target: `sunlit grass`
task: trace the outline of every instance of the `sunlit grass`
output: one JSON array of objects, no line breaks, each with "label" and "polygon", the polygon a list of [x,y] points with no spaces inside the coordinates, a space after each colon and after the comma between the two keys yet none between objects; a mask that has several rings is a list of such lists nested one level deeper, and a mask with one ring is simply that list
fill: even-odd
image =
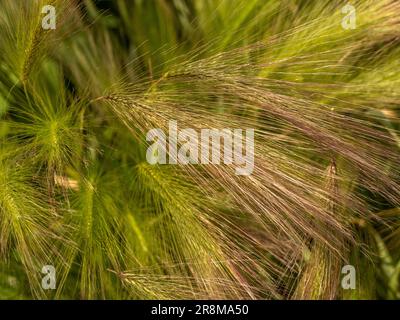
[{"label": "sunlit grass", "polygon": [[[399,2],[391,0],[352,1],[357,11],[357,28],[351,31],[341,28],[342,10],[347,1],[274,0],[76,1],[0,1],[0,298],[117,299],[399,299],[400,193],[399,113],[400,93],[400,40]],[[155,128],[167,129],[169,120],[176,120],[181,128],[255,129],[255,168],[251,176],[237,176],[231,165],[150,165],[146,160],[146,131]],[[42,5],[53,4],[58,12],[56,30],[41,29]],[[341,289],[341,268],[349,263],[357,270],[356,290]],[[57,271],[57,290],[42,290],[42,265],[54,265]]]}]

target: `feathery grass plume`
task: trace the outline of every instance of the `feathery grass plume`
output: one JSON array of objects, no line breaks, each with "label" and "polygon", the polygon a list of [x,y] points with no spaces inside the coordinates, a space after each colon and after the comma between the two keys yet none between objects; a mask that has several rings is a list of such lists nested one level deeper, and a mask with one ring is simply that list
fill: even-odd
[{"label": "feathery grass plume", "polygon": [[21,102],[17,102],[12,106],[13,116],[21,121],[14,121],[10,124],[14,138],[21,141],[21,150],[25,149],[28,154],[33,155],[35,161],[37,161],[39,166],[55,173],[62,174],[66,166],[74,166],[78,156],[82,138],[81,133],[82,129],[79,125],[79,117],[82,112],[81,108],[82,104],[75,100],[66,93],[63,86],[60,86],[60,79],[49,79],[53,81],[54,89],[47,86],[47,91],[46,95],[37,91],[29,98],[30,104],[25,100]]},{"label": "feathery grass plume", "polygon": [[[341,256],[337,255],[324,245],[317,242],[311,244],[311,250],[305,254],[309,255],[305,259],[306,266],[299,282],[296,286],[296,291],[294,294],[294,299],[336,299],[339,288],[339,276],[346,252],[344,243],[338,244],[343,246],[340,251]],[[330,211],[333,216],[344,216],[337,210],[335,202],[341,197],[339,188],[337,166],[335,161],[331,159],[331,163],[328,168],[327,177],[327,190],[331,199],[327,204]]]},{"label": "feathery grass plume", "polygon": [[[213,178],[216,186],[228,190],[241,210],[248,210],[262,223],[267,232],[281,232],[291,240],[298,252],[306,235],[321,241],[339,254],[341,249],[334,233],[326,233],[327,225],[347,238],[351,235],[349,228],[320,204],[320,197],[330,198],[321,186],[323,173],[320,163],[316,163],[311,157],[328,158],[333,155],[341,157],[360,172],[359,186],[380,193],[393,203],[398,203],[398,183],[389,177],[380,175],[380,166],[389,159],[395,163],[399,162],[398,152],[393,149],[393,141],[389,135],[381,131],[367,120],[361,121],[352,115],[346,115],[346,109],[339,113],[332,112],[331,108],[303,97],[287,95],[282,92],[276,93],[277,87],[270,88],[270,80],[257,77],[258,64],[240,63],[243,56],[254,55],[266,46],[262,42],[253,45],[184,64],[175,70],[165,73],[146,93],[138,84],[130,87],[122,94],[110,94],[103,97],[127,126],[134,132],[139,126],[142,133],[154,127],[166,129],[166,121],[173,115],[183,127],[210,127],[206,120],[213,116],[212,128],[220,128],[244,126],[259,128],[259,120],[270,125],[259,135],[266,139],[256,142],[256,172],[248,180],[244,179],[238,183],[226,168],[204,167],[204,171]],[[282,127],[304,139],[299,148],[313,150],[308,157],[301,152],[294,155],[285,154],[289,144],[292,152],[296,147],[285,141],[274,141],[270,138]],[[365,203],[360,198],[356,197],[344,204],[340,199],[334,199],[338,207],[354,203],[352,214],[356,217],[365,215]],[[199,181],[204,179],[203,172],[189,166],[184,168],[191,175],[199,175]],[[217,110],[221,103],[228,109],[222,116],[209,111]],[[274,162],[274,170],[269,169]],[[394,177],[398,177],[398,172],[394,172]],[[292,37],[296,38],[296,29]],[[282,158],[282,165],[277,159]]]},{"label": "feathery grass plume", "polygon": [[[138,203],[143,203],[143,210],[147,211],[153,209],[154,221],[147,233],[152,234],[150,247],[145,249],[150,252],[159,251],[158,258],[150,263],[137,262],[142,264],[139,269],[144,269],[144,273],[135,272],[129,278],[123,277],[133,286],[138,285],[138,290],[144,290],[140,287],[147,283],[137,282],[132,277],[136,276],[149,277],[150,282],[153,276],[163,279],[159,284],[158,290],[152,289],[153,297],[168,298],[162,294],[168,286],[178,283],[180,287],[187,287],[180,293],[176,292],[182,298],[210,297],[215,298],[236,298],[246,296],[252,296],[252,291],[248,289],[245,280],[240,278],[234,269],[234,259],[230,252],[224,252],[223,225],[218,226],[211,232],[207,229],[212,228],[212,218],[211,204],[201,199],[195,187],[188,177],[180,177],[178,172],[160,168],[156,168],[146,163],[142,163],[137,166],[137,177],[133,182],[139,193],[136,195]],[[156,262],[159,266],[159,276],[155,268]],[[147,274],[146,269],[150,269],[153,274]],[[141,225],[146,226],[146,222],[142,221]],[[182,178],[188,181],[182,184]],[[229,263],[233,259],[233,264]],[[132,218],[130,220],[132,226]]]},{"label": "feathery grass plume", "polygon": [[85,142],[82,132],[84,128],[80,120],[84,112],[81,103],[74,98],[65,90],[62,75],[57,67],[51,61],[43,62],[42,70],[38,73],[36,81],[31,85],[30,93],[19,88],[15,88],[14,100],[10,106],[13,118],[5,120],[11,132],[8,136],[9,140],[15,141],[19,148],[19,152],[26,157],[30,157],[32,163],[37,171],[38,179],[42,179],[47,189],[49,202],[55,215],[57,215],[57,193],[61,192],[65,195],[63,188],[57,191],[57,177],[64,177],[68,169],[80,167],[81,149]]},{"label": "feathery grass plume", "polygon": [[[32,179],[33,174],[28,163],[22,159],[15,163],[15,152],[7,149],[3,146],[0,164],[0,177],[1,181],[0,208],[1,219],[0,220],[1,236],[0,240],[1,256],[2,261],[9,261],[13,255],[24,269],[28,280],[29,286],[33,294],[39,296],[43,296],[43,292],[40,286],[40,271],[43,265],[47,264],[53,252],[50,242],[55,236],[50,228],[50,212],[44,198],[44,190],[41,189],[39,184]],[[10,144],[7,148],[11,148]]]},{"label": "feathery grass plume", "polygon": [[[215,70],[207,70],[199,69],[197,74],[193,67],[189,67],[181,75],[177,74],[167,75],[157,84],[157,88],[151,92],[127,95],[108,95],[103,98],[112,104],[114,110],[127,125],[131,122],[133,127],[142,126],[141,130],[145,131],[155,127],[166,128],[166,119],[171,119],[170,114],[174,114],[183,127],[190,127],[200,128],[210,126],[204,123],[213,114],[207,110],[211,108],[217,108],[219,101],[223,101],[224,105],[237,109],[230,112],[257,114],[262,112],[263,121],[271,120],[272,131],[282,125],[297,131],[304,137],[305,142],[321,149],[322,155],[331,152],[336,153],[348,159],[367,173],[375,180],[377,166],[374,162],[369,163],[362,157],[366,152],[379,162],[383,151],[386,157],[398,161],[397,154],[380,144],[370,141],[369,137],[386,139],[387,135],[367,126],[367,123],[357,123],[350,117],[333,113],[326,107],[310,102],[306,106],[306,101],[281,95],[259,88],[252,81],[251,88],[249,79],[244,77],[237,80],[235,76],[229,77],[228,71],[223,75],[211,73]],[[259,127],[257,120],[253,120],[252,116],[247,114],[244,118],[232,114],[228,120],[228,114],[214,115],[213,128],[239,127],[238,123],[247,127]],[[260,162],[256,164],[256,170],[264,169],[262,160],[268,160],[264,164],[273,162],[270,155],[272,150],[283,150],[270,145],[281,141],[257,141],[256,146],[260,151],[256,153]],[[388,177],[377,177],[383,182],[382,189],[387,188],[387,195],[398,193],[396,186]],[[360,139],[356,141],[350,136],[346,136],[352,131],[365,132],[367,142]],[[316,170],[301,163],[295,167],[308,173]],[[326,128],[317,128],[310,119],[320,119]],[[208,97],[206,89],[213,86],[212,97]],[[269,137],[271,132],[260,132],[260,136]],[[205,99],[204,105],[200,105],[200,98],[202,94]],[[307,190],[315,189],[319,191],[321,187],[317,185]],[[213,166],[208,166],[205,170],[214,170]],[[193,96],[198,96],[197,102],[193,102]],[[340,134],[344,135],[341,141],[337,138]],[[347,131],[337,132],[346,126]],[[202,66],[207,65],[207,61],[201,61]],[[189,85],[193,90],[184,91]],[[374,181],[368,181],[372,188]],[[368,142],[369,150],[364,149]],[[132,93],[136,88],[129,89]],[[295,159],[300,162],[304,159]],[[212,60],[209,65],[214,65]],[[146,97],[141,99],[141,94]],[[297,117],[302,113],[302,118]],[[327,110],[325,115],[323,109]],[[240,101],[238,105],[234,103]]]},{"label": "feathery grass plume", "polygon": [[[398,236],[397,209],[400,205],[399,100],[399,2],[391,0],[353,0],[358,22],[355,30],[342,29],[342,8],[348,1],[205,0],[143,1],[22,1],[0,0],[0,181],[0,249],[0,288],[5,288],[4,295],[11,298],[154,299],[332,299],[395,298],[399,297]],[[246,156],[254,156],[254,167],[250,176],[237,176],[235,164],[150,165],[146,160],[146,132],[157,127],[168,132],[170,120],[176,121],[179,129],[192,128],[197,137],[202,129],[254,129],[255,148]],[[55,265],[58,283],[55,291],[45,293],[40,286],[42,265]],[[341,267],[347,263],[356,266],[357,288],[352,292],[340,288]],[[41,29],[41,7],[54,4],[57,14],[57,30]],[[217,144],[209,144],[209,152],[219,151]]]},{"label": "feathery grass plume", "polygon": [[79,285],[75,287],[79,297],[84,299],[103,298],[116,295],[119,290],[112,273],[108,269],[120,270],[124,262],[121,258],[129,259],[127,255],[123,256],[123,242],[120,233],[120,220],[117,215],[118,207],[110,192],[113,188],[107,188],[108,183],[114,182],[96,168],[89,168],[87,175],[79,181],[79,190],[71,198],[71,208],[65,213],[63,223],[72,227],[69,235],[77,245],[71,246],[66,246],[57,267],[62,271],[57,296],[61,296],[65,285],[73,286],[67,277],[72,273],[78,273]]},{"label": "feathery grass plume", "polygon": [[[19,1],[1,0],[2,11],[0,16],[1,42],[3,67],[16,78],[18,82],[25,86],[31,73],[35,73],[34,69],[40,65],[40,61],[47,55],[49,55],[57,42],[61,41],[66,34],[71,31],[72,24],[78,23],[78,18],[76,8],[76,2],[73,0],[64,1],[56,0]],[[42,13],[42,8],[47,5],[53,6],[57,8],[56,14],[57,20],[57,25],[55,30],[45,30],[42,26],[42,20],[44,16]]]}]

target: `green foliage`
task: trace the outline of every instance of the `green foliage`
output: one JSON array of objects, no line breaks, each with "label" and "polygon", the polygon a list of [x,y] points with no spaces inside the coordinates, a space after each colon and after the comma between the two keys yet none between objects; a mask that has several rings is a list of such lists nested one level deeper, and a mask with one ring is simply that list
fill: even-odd
[{"label": "green foliage", "polygon": [[[204,0],[28,1],[0,0],[0,299],[54,298],[58,299],[400,299],[400,137],[399,133],[400,77],[400,22],[398,16],[400,3],[393,0],[353,0],[357,15],[357,29],[345,30],[341,25],[345,1],[297,0]],[[180,128],[255,128],[255,167],[252,176],[236,176],[232,165],[149,165],[146,160],[146,131],[155,128],[167,129],[169,120],[177,120]],[[355,265],[358,285],[354,291],[341,289],[341,267],[347,264]],[[57,290],[44,290],[41,286],[43,265],[54,265],[57,273]],[[56,30],[43,30],[41,6],[51,4],[57,9]]]}]

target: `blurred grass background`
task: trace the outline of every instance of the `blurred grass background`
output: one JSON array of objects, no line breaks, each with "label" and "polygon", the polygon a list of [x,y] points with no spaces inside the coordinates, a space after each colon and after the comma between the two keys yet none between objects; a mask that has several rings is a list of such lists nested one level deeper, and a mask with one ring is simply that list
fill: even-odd
[{"label": "blurred grass background", "polygon": [[[2,0],[0,104],[1,171],[0,178],[4,186],[0,195],[2,217],[0,242],[4,258],[1,263],[0,299],[47,298],[159,298],[221,298],[400,299],[400,209],[396,192],[386,193],[366,182],[362,169],[349,164],[345,156],[338,157],[335,164],[342,173],[343,192],[363,202],[364,208],[346,208],[352,216],[344,223],[351,231],[354,242],[346,240],[346,251],[333,254],[316,240],[303,238],[300,253],[287,254],[285,240],[264,235],[258,222],[232,204],[229,192],[210,190],[210,199],[205,199],[191,178],[172,168],[157,169],[145,164],[145,141],[123,127],[119,118],[95,100],[112,92],[121,92],[129,82],[139,95],[144,93],[157,102],[158,96],[185,92],[175,101],[190,102],[196,116],[196,92],[203,93],[218,87],[223,75],[249,77],[273,93],[285,95],[300,105],[322,106],[308,115],[305,107],[296,114],[311,121],[321,112],[315,123],[322,130],[330,131],[328,110],[366,122],[383,135],[376,141],[392,151],[388,157],[364,159],[382,170],[376,176],[387,176],[396,188],[399,182],[398,158],[400,145],[399,129],[400,31],[396,18],[399,7],[394,1],[353,1],[357,11],[357,29],[344,31],[340,23],[343,16],[340,10],[348,1],[285,0],[151,0],[81,1],[74,11],[56,20],[62,26],[55,37],[41,41],[35,29],[37,11],[28,9],[27,20],[11,15],[22,10],[19,1]],[[259,110],[247,109],[229,110],[229,104],[239,104],[242,97],[233,97],[226,91],[198,99],[211,113],[252,119],[257,116],[258,129],[294,142],[296,157],[305,166],[310,162],[320,170],[329,166],[329,156],[314,150],[305,138],[278,121],[270,131]],[[51,293],[35,289],[43,275],[32,270],[42,261],[57,265],[58,289]],[[340,267],[345,262],[357,266],[357,290],[340,290]],[[177,74],[189,77],[195,71],[200,80],[214,75],[213,83],[167,82]],[[201,210],[224,212],[219,216],[207,215],[207,221],[196,218]],[[339,139],[353,136],[333,121]],[[305,171],[296,173],[299,181],[310,179]],[[51,231],[51,242],[36,240]],[[228,262],[229,252],[244,263]],[[289,174],[291,164],[283,162],[281,169]],[[363,134],[373,142],[373,134],[360,131],[360,142]],[[289,150],[277,150],[287,158],[292,157]],[[327,238],[332,230],[321,227]],[[368,213],[368,217],[360,215],[357,210]],[[27,223],[17,217],[27,216]]]}]

